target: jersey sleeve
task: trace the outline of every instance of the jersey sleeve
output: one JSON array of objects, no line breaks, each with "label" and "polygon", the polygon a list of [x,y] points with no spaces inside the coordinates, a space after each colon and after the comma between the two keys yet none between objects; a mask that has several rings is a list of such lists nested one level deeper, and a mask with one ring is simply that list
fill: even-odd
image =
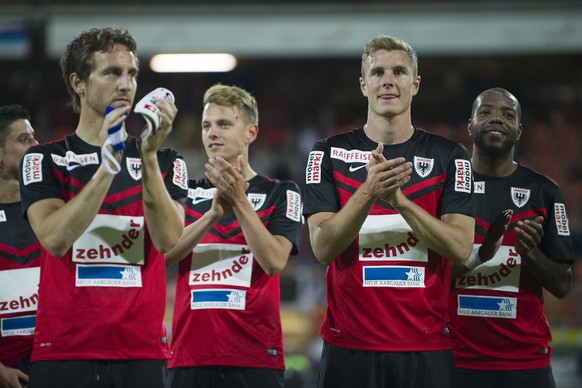
[{"label": "jersey sleeve", "polygon": [[28,149],[21,160],[19,169],[20,177],[19,181],[22,207],[22,211],[25,217],[28,209],[32,204],[43,199],[53,198],[64,199],[55,176],[55,170],[51,158],[50,152],[41,146],[36,146]]},{"label": "jersey sleeve", "polygon": [[341,206],[333,174],[333,170],[330,158],[329,147],[324,140],[315,144],[309,154],[306,167],[305,178],[305,193],[303,213],[306,217],[312,214],[322,212],[338,212]]},{"label": "jersey sleeve", "polygon": [[544,234],[539,246],[540,250],[547,256],[555,261],[567,263],[573,263],[574,257],[573,241],[570,230],[563,193],[558,185],[552,183],[552,188],[547,190],[547,194],[544,199],[547,207],[547,219],[544,225]]},{"label": "jersey sleeve", "polygon": [[187,166],[181,155],[177,151],[168,148],[162,151],[164,163],[166,170],[161,170],[164,174],[164,182],[169,194],[172,199],[184,204],[186,200],[188,192],[188,179]]},{"label": "jersey sleeve", "polygon": [[282,182],[282,188],[272,218],[269,223],[268,230],[273,235],[279,235],[288,239],[294,245],[290,254],[297,255],[303,221],[301,212],[302,206],[302,202],[301,193],[297,184],[291,181]]},{"label": "jersey sleeve", "polygon": [[461,144],[457,144],[452,150],[446,166],[446,179],[440,204],[439,205],[440,209],[439,214],[449,214],[454,213],[466,215],[472,217],[476,217],[476,212],[473,195],[473,179],[472,168],[468,151]]}]

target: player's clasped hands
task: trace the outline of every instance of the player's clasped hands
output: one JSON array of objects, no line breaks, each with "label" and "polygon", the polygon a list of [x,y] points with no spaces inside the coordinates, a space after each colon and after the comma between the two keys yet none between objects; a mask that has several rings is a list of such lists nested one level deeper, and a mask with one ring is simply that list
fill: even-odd
[{"label": "player's clasped hands", "polygon": [[515,228],[516,238],[515,247],[517,252],[522,257],[526,255],[532,250],[538,246],[544,234],[543,227],[544,218],[542,216],[538,216],[535,220],[530,220],[518,221],[518,222]]},{"label": "player's clasped hands", "polygon": [[399,157],[392,159],[386,159],[383,154],[383,144],[379,143],[378,147],[371,153],[372,158],[368,163],[366,167],[368,174],[366,182],[369,185],[371,194],[376,197],[381,198],[390,203],[394,200],[400,188],[410,180],[410,176],[412,172],[412,163],[406,161],[404,157]]}]

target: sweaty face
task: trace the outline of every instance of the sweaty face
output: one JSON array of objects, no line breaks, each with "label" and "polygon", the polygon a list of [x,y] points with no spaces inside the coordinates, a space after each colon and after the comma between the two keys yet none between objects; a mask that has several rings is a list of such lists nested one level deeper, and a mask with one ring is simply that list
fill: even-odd
[{"label": "sweaty face", "polygon": [[487,156],[494,157],[500,157],[507,156],[517,143],[521,134],[521,125],[519,121],[517,106],[517,101],[506,94],[497,91],[484,93],[478,98],[478,104],[472,116],[469,128],[471,136],[479,152]]},{"label": "sweaty face", "polygon": [[21,119],[22,120],[17,120],[10,125],[10,131],[6,138],[5,144],[4,148],[0,148],[0,159],[2,163],[3,170],[6,172],[7,176],[14,177],[18,177],[18,173],[19,163],[23,155],[29,147],[38,144],[38,143],[34,137],[34,131],[29,121]]},{"label": "sweaty face", "polygon": [[362,92],[368,99],[369,109],[369,113],[380,116],[391,117],[396,116],[404,112],[409,112],[412,101],[412,97],[417,94],[420,84],[420,77],[414,75],[412,64],[406,52],[401,50],[395,50],[389,51],[383,50],[379,50],[368,57],[365,67],[365,77],[360,79],[360,84]]},{"label": "sweaty face", "polygon": [[129,51],[126,46],[119,44],[115,44],[110,52],[98,52],[94,53],[94,69],[84,84],[85,102],[87,106],[98,114],[103,115],[106,106],[120,107],[126,105],[132,105],[136,91],[138,70],[137,60],[133,53]]},{"label": "sweaty face", "polygon": [[208,157],[221,156],[231,164],[236,165],[238,156],[247,152],[247,147],[254,138],[252,136],[252,130],[253,124],[248,124],[241,110],[237,107],[230,107],[209,103],[204,107],[201,124],[202,130],[202,140]]}]

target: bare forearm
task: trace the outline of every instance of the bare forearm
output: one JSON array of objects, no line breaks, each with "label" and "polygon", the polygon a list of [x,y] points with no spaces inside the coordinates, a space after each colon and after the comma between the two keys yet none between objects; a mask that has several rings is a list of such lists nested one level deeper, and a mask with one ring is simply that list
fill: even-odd
[{"label": "bare forearm", "polygon": [[463,265],[472,251],[474,238],[474,219],[470,217],[461,215],[449,214],[443,216],[443,220],[434,217],[413,202],[403,197],[395,206],[401,215],[410,226],[419,239],[425,243],[427,247],[450,260],[454,265]]},{"label": "bare forearm", "polygon": [[61,200],[53,199],[46,199],[33,204],[28,210],[27,214],[31,224],[40,242],[50,254],[56,257],[62,257],[72,246],[75,241],[82,235],[93,220],[101,207],[113,179],[113,175],[109,174],[102,165],[79,194],[66,203]]},{"label": "bare forearm", "polygon": [[522,259],[539,283],[553,295],[558,298],[563,298],[568,294],[571,288],[572,280],[572,274],[570,265],[564,263],[560,263],[550,259],[538,248],[534,248],[526,254],[522,255]]},{"label": "bare forearm", "polygon": [[158,166],[157,157],[155,153],[142,154],[142,172],[143,198],[144,212],[150,236],[154,245],[158,251],[163,253],[167,252],[175,245],[182,234],[183,230],[184,215],[181,206],[177,206],[170,196],[165,187],[161,173]]},{"label": "bare forearm", "polygon": [[289,244],[283,243],[270,233],[245,197],[244,201],[233,207],[234,213],[241,226],[246,241],[255,259],[264,271],[269,275],[273,275],[282,272],[287,263],[291,248],[291,243],[285,239]]}]

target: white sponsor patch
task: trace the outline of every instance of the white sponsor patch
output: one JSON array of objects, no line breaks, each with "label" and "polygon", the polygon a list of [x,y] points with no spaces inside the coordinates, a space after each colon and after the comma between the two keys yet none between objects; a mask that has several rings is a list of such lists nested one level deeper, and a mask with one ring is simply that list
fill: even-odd
[{"label": "white sponsor patch", "polygon": [[384,261],[388,260],[428,262],[428,250],[425,244],[419,240],[402,216],[398,214],[391,215],[369,215],[366,219],[360,230],[359,237],[359,261]]},{"label": "white sponsor patch", "polygon": [[338,159],[343,161],[347,163],[362,163],[367,164],[371,159],[371,151],[353,150],[348,150],[340,148],[335,147],[331,147],[330,154],[330,159]]},{"label": "white sponsor patch", "polygon": [[433,158],[429,158],[414,156],[414,167],[416,172],[420,177],[425,178],[431,173],[434,167],[434,160]]},{"label": "white sponsor patch", "polygon": [[458,297],[458,305],[457,314],[461,316],[470,316],[488,318],[498,318],[515,319],[517,315],[517,298],[509,297],[465,295],[460,294]]},{"label": "white sponsor patch", "polygon": [[61,166],[66,166],[67,171],[71,171],[79,167],[90,165],[96,165],[100,164],[98,156],[96,152],[88,154],[76,154],[71,151],[67,151],[64,157],[60,155],[55,154],[51,154],[51,158],[55,164]]},{"label": "white sponsor patch", "polygon": [[40,182],[43,180],[42,167],[43,154],[37,153],[31,153],[25,155],[23,159],[22,166],[22,179],[25,186],[32,183]]},{"label": "white sponsor patch", "polygon": [[81,264],[77,264],[76,269],[76,287],[83,287],[142,287],[141,267],[137,266],[112,265],[102,264],[91,264],[85,265]]},{"label": "white sponsor patch", "polygon": [[7,218],[4,210],[0,210],[0,222],[6,222],[7,220]]},{"label": "white sponsor patch", "polygon": [[425,268],[421,267],[401,266],[363,266],[363,287],[375,287],[420,288],[424,288]]},{"label": "white sponsor patch", "polygon": [[18,336],[29,336],[33,335],[35,331],[36,319],[36,315],[29,315],[27,316],[20,316],[16,317],[4,318],[0,320],[0,328],[2,337]]},{"label": "white sponsor patch", "polygon": [[460,192],[471,193],[472,187],[472,178],[471,165],[469,161],[464,159],[455,159],[455,166],[456,170],[455,175],[455,191]]},{"label": "white sponsor patch", "polygon": [[302,207],[301,202],[301,195],[293,190],[287,190],[286,193],[287,198],[286,209],[286,217],[294,221],[299,222],[301,218]]},{"label": "white sponsor patch", "polygon": [[93,221],[83,234],[74,242],[72,250],[73,261],[78,263],[121,264],[125,264],[144,265],[144,217],[134,216],[121,216],[115,215],[97,214]]},{"label": "white sponsor patch", "polygon": [[199,285],[212,285],[233,286],[250,287],[253,262],[253,255],[247,245],[227,244],[198,244],[193,250],[193,255],[189,280],[189,284],[194,286]]},{"label": "white sponsor patch", "polygon": [[196,188],[194,189],[190,188],[189,190],[188,188],[188,198],[192,199],[192,204],[196,204],[206,200],[212,200],[216,191],[216,188],[204,189],[200,188]]},{"label": "white sponsor patch", "polygon": [[485,181],[480,181],[478,182],[474,182],[474,193],[479,194],[484,194],[485,192]]},{"label": "white sponsor patch", "polygon": [[30,268],[24,268],[0,271],[0,315],[36,311],[38,303],[38,287],[40,275],[40,267],[32,267]]},{"label": "white sponsor patch", "polygon": [[[519,285],[521,269],[521,258],[512,246],[507,246],[501,245],[493,258],[482,264],[470,271],[458,276],[455,280],[455,288],[477,289],[503,291],[518,293],[519,289]],[[481,244],[474,244],[475,249]]]},{"label": "white sponsor patch", "polygon": [[321,166],[324,156],[324,152],[320,151],[311,151],[308,157],[308,160],[306,168],[306,184],[312,184],[321,182]]},{"label": "white sponsor patch", "polygon": [[262,207],[265,202],[266,198],[266,194],[262,193],[248,193],[247,196],[249,202],[252,206],[255,211],[257,211]]},{"label": "white sponsor patch", "polygon": [[184,189],[184,190],[188,189],[187,182],[187,167],[185,162],[181,159],[175,159],[173,163],[173,183],[180,188]]},{"label": "white sponsor patch", "polygon": [[244,310],[246,305],[246,290],[230,289],[198,289],[196,290],[191,290],[191,310],[204,309],[221,309]]},{"label": "white sponsor patch", "polygon": [[558,235],[569,236],[570,234],[568,218],[566,213],[566,209],[565,204],[561,203],[554,203],[554,212],[556,223],[557,231]]},{"label": "white sponsor patch", "polygon": [[530,189],[519,188],[515,187],[511,187],[511,198],[513,202],[516,206],[521,208],[522,207],[527,203],[530,197],[530,193],[531,193]]},{"label": "white sponsor patch", "polygon": [[126,159],[126,167],[129,174],[134,180],[138,181],[141,179],[142,175],[142,163],[140,158],[128,157]]}]

